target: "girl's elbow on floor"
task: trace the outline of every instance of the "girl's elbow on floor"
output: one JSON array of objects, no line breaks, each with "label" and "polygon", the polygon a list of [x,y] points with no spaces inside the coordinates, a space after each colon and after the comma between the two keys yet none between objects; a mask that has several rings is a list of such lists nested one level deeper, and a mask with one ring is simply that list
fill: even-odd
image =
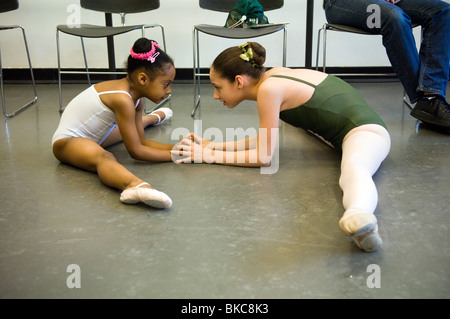
[{"label": "girl's elbow on floor", "polygon": [[128,149],[128,154],[129,152],[130,157],[136,160],[143,160],[143,155],[144,153],[138,148],[131,148],[133,149]]}]

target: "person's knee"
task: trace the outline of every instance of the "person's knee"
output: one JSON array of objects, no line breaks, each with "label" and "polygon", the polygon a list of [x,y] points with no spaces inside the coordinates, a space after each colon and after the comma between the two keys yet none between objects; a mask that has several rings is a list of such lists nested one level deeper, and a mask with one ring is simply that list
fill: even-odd
[{"label": "person's knee", "polygon": [[59,157],[60,149],[60,147],[57,142],[59,141],[56,141],[52,146],[52,150],[53,154],[57,160],[61,161]]},{"label": "person's knee", "polygon": [[100,152],[97,157],[97,162],[110,161],[117,161],[115,157],[111,152],[104,150]]},{"label": "person's knee", "polygon": [[66,145],[68,140],[66,139],[60,139],[56,141],[55,141],[52,146],[52,151],[56,159],[60,161],[60,162],[64,162],[66,157],[65,152]]},{"label": "person's knee", "polygon": [[384,34],[388,33],[397,34],[403,34],[403,32],[407,31],[411,32],[411,19],[404,11],[399,8],[394,6],[394,7],[387,10],[382,10],[380,14],[381,24],[381,33]]}]

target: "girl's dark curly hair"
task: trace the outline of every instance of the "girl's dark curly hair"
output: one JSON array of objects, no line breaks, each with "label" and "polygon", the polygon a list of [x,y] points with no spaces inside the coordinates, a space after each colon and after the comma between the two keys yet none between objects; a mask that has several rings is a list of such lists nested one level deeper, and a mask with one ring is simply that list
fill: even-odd
[{"label": "girl's dark curly hair", "polygon": [[[130,54],[127,61],[127,73],[130,74],[139,69],[143,68],[150,78],[153,79],[157,76],[164,73],[167,68],[174,65],[173,59],[169,56],[162,50],[160,48],[154,47],[159,54],[155,59],[153,63],[150,61],[133,58]],[[136,40],[132,48],[134,53],[145,53],[149,52],[152,48],[152,40],[145,38],[141,38]]]}]

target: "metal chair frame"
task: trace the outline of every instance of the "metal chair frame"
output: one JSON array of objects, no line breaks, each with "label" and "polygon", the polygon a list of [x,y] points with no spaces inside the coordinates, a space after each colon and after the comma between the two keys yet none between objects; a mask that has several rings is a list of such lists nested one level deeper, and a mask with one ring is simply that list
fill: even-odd
[{"label": "metal chair frame", "polygon": [[[380,35],[378,34],[371,33],[364,30],[344,25],[333,24],[325,23],[318,31],[317,49],[316,56],[316,70],[320,69],[319,68],[319,61],[320,43],[321,33],[323,30],[323,52],[322,50],[323,58],[322,57],[323,62],[322,71],[325,72],[326,70],[326,51],[327,47],[326,43],[327,37],[327,32],[328,30],[332,31],[352,33],[356,34],[365,35]],[[403,101],[411,110],[414,106],[409,100],[405,91],[404,92],[403,97]],[[420,25],[417,24],[413,24],[412,29]],[[390,74],[381,74],[384,75],[392,75]],[[374,75],[372,74],[365,74],[368,75]]]},{"label": "metal chair frame", "polygon": [[[12,113],[7,113],[6,106],[5,92],[4,91],[3,70],[1,58],[1,48],[0,51],[0,87],[3,113],[5,117],[10,118],[15,116],[23,111],[35,103],[38,99],[34,74],[32,66],[31,61],[28,45],[24,28],[19,25],[14,25],[6,26],[0,25],[0,31],[15,29],[21,29],[23,37],[25,47],[27,55],[28,62],[31,75],[31,79],[34,92],[34,98],[30,101],[18,108]],[[17,6],[15,9],[19,8],[17,2]]]},{"label": "metal chair frame", "polygon": [[[277,24],[266,26],[268,27],[254,29],[244,28],[225,28],[221,26],[200,24],[193,27],[193,71],[194,93],[194,107],[190,115],[194,117],[199,107],[201,94],[200,93],[200,78],[209,76],[209,73],[201,73],[200,60],[200,49],[199,32],[213,36],[230,39],[249,39],[272,34],[279,31],[283,30],[283,50],[282,65],[286,66],[287,29],[287,23]],[[222,12],[230,12],[236,1],[214,1],[216,2],[201,0],[199,2],[200,7],[204,9]],[[281,8],[282,6],[273,7],[270,5],[270,1],[260,1],[264,7],[265,11],[277,9]]]},{"label": "metal chair frame", "polygon": [[[61,112],[65,111],[62,105],[62,83],[61,74],[86,74],[87,76],[88,84],[91,85],[90,75],[100,74],[111,75],[127,74],[126,72],[120,71],[89,71],[85,49],[84,38],[104,38],[111,37],[137,30],[141,30],[141,36],[145,38],[145,29],[152,28],[160,28],[163,42],[163,50],[166,51],[166,44],[164,28],[161,24],[145,24],[126,26],[125,23],[125,17],[126,13],[120,12],[111,12],[114,13],[118,13],[121,18],[121,26],[104,26],[81,24],[79,27],[71,28],[65,25],[58,25],[56,32],[57,52],[58,74],[59,100],[59,111]],[[66,71],[61,68],[60,45],[60,32],[80,37],[85,67],[85,71]],[[144,111],[148,114],[157,109],[163,104],[167,102],[170,96],[149,111],[145,109]],[[93,7],[92,10],[96,10],[108,13],[108,12]],[[133,11],[129,13],[139,12],[137,11]],[[92,8],[86,7],[87,10]]]}]

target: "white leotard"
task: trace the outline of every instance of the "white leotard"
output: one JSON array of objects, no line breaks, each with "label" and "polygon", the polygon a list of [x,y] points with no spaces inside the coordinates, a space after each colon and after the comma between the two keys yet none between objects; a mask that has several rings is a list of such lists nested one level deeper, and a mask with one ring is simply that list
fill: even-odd
[{"label": "white leotard", "polygon": [[[99,144],[101,144],[117,125],[115,113],[100,100],[100,95],[120,93],[126,94],[132,98],[128,92],[120,90],[114,91],[106,91],[98,93],[92,85],[73,99],[66,107],[61,117],[59,125],[52,138],[52,145],[59,139],[70,137],[82,137],[90,139]],[[139,104],[139,100],[137,100],[135,107]]]}]

